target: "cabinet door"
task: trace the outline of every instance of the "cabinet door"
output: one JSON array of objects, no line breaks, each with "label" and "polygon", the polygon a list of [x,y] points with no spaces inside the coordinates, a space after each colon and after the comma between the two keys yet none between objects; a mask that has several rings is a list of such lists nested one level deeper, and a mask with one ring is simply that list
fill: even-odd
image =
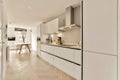
[{"label": "cabinet door", "polygon": [[41,45],[41,50],[42,50],[46,51],[47,47],[46,49],[46,45],[42,44]]},{"label": "cabinet door", "polygon": [[81,50],[74,50],[73,54],[74,52],[74,62],[81,64]]},{"label": "cabinet door", "polygon": [[51,26],[50,28],[51,24],[49,21],[47,24],[46,22],[46,26],[48,30],[47,33],[51,33]]},{"label": "cabinet door", "polygon": [[40,34],[42,35],[46,33],[47,32],[47,28],[45,24],[43,23],[41,24],[40,25]]},{"label": "cabinet door", "polygon": [[83,38],[84,42],[84,50],[94,51],[97,52],[101,52],[111,54],[115,54],[116,56],[117,52],[117,0],[82,0],[84,1],[83,4],[83,23],[84,27],[83,25],[84,32],[83,30],[84,34],[83,32],[84,40]]},{"label": "cabinet door", "polygon": [[41,58],[42,58],[46,61],[51,64],[53,64],[54,58],[52,55],[46,53],[41,51]]},{"label": "cabinet door", "polygon": [[60,17],[59,15],[58,22],[58,27],[61,27],[65,26],[66,23],[65,22],[66,18],[65,20],[66,16],[66,13],[63,13]]},{"label": "cabinet door", "polygon": [[51,55],[46,53],[47,57],[47,61],[51,64],[53,65],[54,57]]},{"label": "cabinet door", "polygon": [[46,61],[47,56],[46,53],[45,53],[41,51],[41,58],[42,58]]},{"label": "cabinet door", "polygon": [[58,31],[58,18],[55,19],[51,22],[52,26],[50,27],[54,27],[50,29],[52,29],[52,33],[54,33]]},{"label": "cabinet door", "polygon": [[71,63],[69,62],[56,57],[54,57],[54,65],[59,69],[71,76],[74,77],[74,67],[73,63]]},{"label": "cabinet door", "polygon": [[75,50],[72,49],[62,48],[57,49],[60,50],[58,52],[60,57],[61,57],[68,60],[75,62],[74,59],[74,52],[73,51]]},{"label": "cabinet door", "polygon": [[58,18],[55,19],[47,23],[48,33],[54,33],[58,31]]},{"label": "cabinet door", "polygon": [[74,78],[77,80],[81,80],[81,66],[75,65],[74,63]]},{"label": "cabinet door", "polygon": [[84,61],[83,59],[84,63],[83,65],[84,67],[84,75],[83,73],[84,77],[84,80],[117,80],[117,57],[115,56],[113,56],[101,54],[92,53],[88,52],[84,52],[84,59],[83,57]]}]

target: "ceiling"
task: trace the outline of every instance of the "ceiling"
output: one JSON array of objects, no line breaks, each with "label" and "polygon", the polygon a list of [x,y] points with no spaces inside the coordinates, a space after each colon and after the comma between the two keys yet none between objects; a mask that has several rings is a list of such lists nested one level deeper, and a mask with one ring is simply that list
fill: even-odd
[{"label": "ceiling", "polygon": [[78,4],[80,0],[4,0],[7,2],[5,2],[7,6],[7,10],[8,18],[9,23],[20,23],[27,24],[38,23],[47,21],[63,13],[64,11],[65,13],[65,8],[72,5],[77,4]]}]

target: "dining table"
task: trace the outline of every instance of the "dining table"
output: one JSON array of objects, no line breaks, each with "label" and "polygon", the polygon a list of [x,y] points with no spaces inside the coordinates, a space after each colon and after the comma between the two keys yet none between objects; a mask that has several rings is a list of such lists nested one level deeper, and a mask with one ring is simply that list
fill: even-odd
[{"label": "dining table", "polygon": [[17,48],[17,52],[19,49],[19,55],[21,53],[23,45],[24,46],[29,50],[29,53],[31,53],[30,46],[32,44],[28,43],[18,43],[16,44]]}]

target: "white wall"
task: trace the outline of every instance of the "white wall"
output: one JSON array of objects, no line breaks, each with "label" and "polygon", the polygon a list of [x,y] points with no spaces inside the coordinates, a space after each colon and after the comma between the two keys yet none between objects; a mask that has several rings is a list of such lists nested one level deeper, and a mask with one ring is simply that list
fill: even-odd
[{"label": "white wall", "polygon": [[78,44],[79,41],[80,43],[80,28],[76,29],[75,29],[68,31],[67,31],[63,33],[63,37],[62,37],[65,43],[69,43]]},{"label": "white wall", "polygon": [[27,30],[25,41],[27,43],[31,43],[32,41],[32,34],[31,29],[29,30]]},{"label": "white wall", "polygon": [[37,51],[37,27],[35,26],[31,28],[32,30],[32,49],[33,51]]},{"label": "white wall", "polygon": [[[8,32],[8,37],[14,37],[16,35],[15,32],[15,28],[22,28],[27,29],[26,37],[25,42],[27,43],[31,43],[32,42],[31,37],[31,26],[26,25],[14,24],[8,24],[8,30],[7,34]],[[8,41],[8,46],[9,44],[10,48],[13,48],[11,49],[15,48],[15,46],[16,40],[14,41]]]},{"label": "white wall", "polygon": [[[15,37],[15,30],[14,29],[16,28],[12,27],[9,27],[9,24],[7,30],[8,37]],[[16,41],[8,41],[8,45],[11,47],[12,46],[14,46],[15,42]]]},{"label": "white wall", "polygon": [[[30,31],[26,34],[27,36],[32,38],[32,40],[31,41],[28,39],[26,39],[27,42],[31,42],[31,46],[31,47],[33,51],[37,51],[37,25],[29,25],[15,24],[9,24],[8,27],[15,28],[15,27],[18,28],[24,28],[28,30],[31,30],[31,32]],[[9,34],[12,32],[10,31],[11,32],[7,34]],[[31,33],[31,36],[30,35],[29,33]],[[13,35],[12,33],[10,36]],[[12,29],[11,28],[11,30],[12,30]]]},{"label": "white wall", "polygon": [[[1,0],[0,0],[0,28],[2,26],[3,29],[2,31],[3,33],[1,37],[2,37],[2,39],[4,42],[2,46],[2,51],[1,52],[2,52],[1,60],[0,60],[1,62],[0,62],[2,64],[0,68],[0,72],[1,74],[0,74],[0,80],[4,80],[5,77],[5,72],[6,72],[6,47],[7,47],[7,38],[6,35],[7,35],[7,29],[6,29],[6,26],[8,21],[7,19],[6,7],[4,2],[4,0],[3,3],[1,3]],[[2,9],[1,9],[2,6]],[[1,14],[3,14],[1,15]],[[2,72],[2,73],[1,73]]]},{"label": "white wall", "polygon": [[118,80],[120,80],[120,0],[117,1],[119,1],[118,5],[119,3],[118,8]]}]

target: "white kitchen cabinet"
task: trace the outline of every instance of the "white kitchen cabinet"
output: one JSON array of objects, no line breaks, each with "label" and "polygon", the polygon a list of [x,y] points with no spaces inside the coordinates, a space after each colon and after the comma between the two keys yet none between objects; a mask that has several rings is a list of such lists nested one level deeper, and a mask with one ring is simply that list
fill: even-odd
[{"label": "white kitchen cabinet", "polygon": [[63,27],[66,25],[66,13],[61,14],[58,18],[58,28]]},{"label": "white kitchen cabinet", "polygon": [[41,51],[41,56],[40,57],[44,59],[46,61],[51,64],[53,64],[54,58],[52,55],[46,53]]},{"label": "white kitchen cabinet", "polygon": [[[64,72],[73,77],[77,80],[81,80],[81,66],[77,65],[73,63],[71,63],[74,62],[80,64],[81,64],[81,50],[70,49],[61,47],[54,46],[43,44],[41,44],[41,50],[42,50],[47,52],[49,52],[47,53],[41,51],[42,52],[41,55],[43,56],[43,60],[44,59],[49,63],[53,65]],[[52,55],[49,55],[51,54],[54,54]],[[70,60],[68,61],[65,61],[67,60]],[[73,62],[69,62],[70,61],[72,61]],[[54,55],[57,55],[55,56],[53,56]],[[58,56],[57,58],[56,56]],[[63,59],[61,58],[65,58]],[[51,53],[49,54],[48,53]],[[65,59],[67,59],[65,60],[64,59]]]},{"label": "white kitchen cabinet", "polygon": [[69,62],[56,57],[41,51],[41,56],[44,60],[53,65],[56,67],[69,75],[73,76],[74,78],[74,64]]},{"label": "white kitchen cabinet", "polygon": [[45,53],[41,51],[41,56],[40,57],[44,59],[46,61],[47,58],[46,53]]},{"label": "white kitchen cabinet", "polygon": [[46,48],[47,50],[45,51],[47,51],[52,54],[53,54],[55,50],[53,46],[51,46],[47,45]]},{"label": "white kitchen cabinet", "polygon": [[[54,52],[54,54],[55,54],[58,56],[63,58],[74,62],[74,57],[75,53],[73,51],[75,50],[66,48],[59,47],[58,46]],[[56,54],[56,53],[57,53],[58,54]]]},{"label": "white kitchen cabinet", "polygon": [[47,27],[45,23],[41,23],[40,26],[40,34],[41,42],[45,42],[47,37],[46,32],[47,34],[48,30]]},{"label": "white kitchen cabinet", "polygon": [[69,75],[73,77],[74,77],[74,64],[69,62],[56,57],[54,57],[54,63],[56,67]]},{"label": "white kitchen cabinet", "polygon": [[81,64],[81,50],[75,50],[73,51],[74,55],[74,62],[79,63],[77,64]]},{"label": "white kitchen cabinet", "polygon": [[54,53],[51,53],[57,56],[59,56],[61,52],[64,52],[62,51],[58,51],[63,49],[60,48],[55,46],[51,46],[53,50],[52,52]]},{"label": "white kitchen cabinet", "polygon": [[45,23],[41,23],[40,26],[40,35],[43,35],[48,32],[47,28]]},{"label": "white kitchen cabinet", "polygon": [[81,80],[81,66],[75,65],[74,63],[74,78],[77,80]]},{"label": "white kitchen cabinet", "polygon": [[77,80],[81,80],[81,66],[79,66],[77,65],[64,60],[54,57],[54,61],[52,62],[54,62],[54,66],[66,73],[71,76]]},{"label": "white kitchen cabinet", "polygon": [[51,53],[54,53],[54,49],[55,50],[53,46],[50,46],[45,44],[41,44],[41,50]]},{"label": "white kitchen cabinet", "polygon": [[83,69],[84,73],[83,71],[84,79],[85,80],[117,80],[117,56],[106,55],[104,54],[100,54],[88,52],[84,52],[84,55],[83,60],[84,58],[83,62],[84,64],[83,65],[84,71]]},{"label": "white kitchen cabinet", "polygon": [[41,50],[42,50],[46,51],[47,47],[46,49],[46,45],[42,44],[41,45]]},{"label": "white kitchen cabinet", "polygon": [[48,33],[54,33],[58,31],[58,18],[55,19],[50,21],[46,23],[48,31]]},{"label": "white kitchen cabinet", "polygon": [[100,52],[105,53],[112,54],[116,55],[117,53],[117,0],[83,0],[83,26],[84,24],[83,28],[84,32],[83,30],[84,46],[83,45],[84,49],[85,50],[97,52]]},{"label": "white kitchen cabinet", "polygon": [[51,64],[53,64],[54,58],[52,55],[48,54],[47,55],[47,61]]},{"label": "white kitchen cabinet", "polygon": [[81,64],[81,50],[70,49],[61,47],[52,46],[44,44],[41,44],[41,50],[48,52],[52,54],[60,57],[74,62],[80,64]]},{"label": "white kitchen cabinet", "polygon": [[59,56],[71,61],[75,62],[74,59],[75,52],[74,54],[73,50],[74,51],[73,49],[69,49],[63,48],[64,50],[64,52],[59,55]]},{"label": "white kitchen cabinet", "polygon": [[63,58],[77,63],[80,64],[81,64],[81,50],[70,49],[66,48],[58,47],[46,45],[46,50],[44,50],[50,53]]}]

